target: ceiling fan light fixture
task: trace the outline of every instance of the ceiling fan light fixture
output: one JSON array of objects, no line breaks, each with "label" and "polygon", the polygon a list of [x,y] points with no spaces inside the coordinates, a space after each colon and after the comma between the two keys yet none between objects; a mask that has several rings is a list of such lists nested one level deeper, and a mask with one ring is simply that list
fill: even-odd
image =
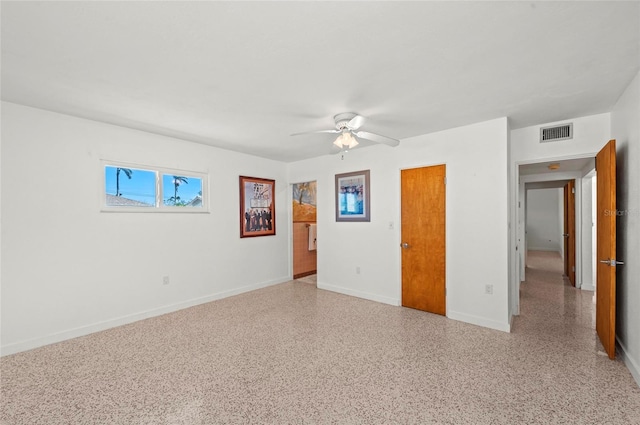
[{"label": "ceiling fan light fixture", "polygon": [[358,145],[357,140],[353,136],[350,131],[345,131],[339,135],[337,139],[332,143],[342,149],[350,149]]}]

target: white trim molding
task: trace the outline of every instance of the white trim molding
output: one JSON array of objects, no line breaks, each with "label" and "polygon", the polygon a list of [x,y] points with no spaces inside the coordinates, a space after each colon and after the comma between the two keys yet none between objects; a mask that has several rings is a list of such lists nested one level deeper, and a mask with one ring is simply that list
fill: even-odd
[{"label": "white trim molding", "polygon": [[625,346],[617,337],[616,340],[618,347],[618,353],[630,372],[632,376],[640,388],[640,365],[636,359],[634,359],[629,355]]}]

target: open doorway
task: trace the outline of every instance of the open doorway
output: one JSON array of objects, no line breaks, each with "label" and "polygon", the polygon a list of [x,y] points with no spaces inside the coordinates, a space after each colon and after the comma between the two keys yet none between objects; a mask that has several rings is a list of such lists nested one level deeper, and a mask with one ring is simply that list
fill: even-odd
[{"label": "open doorway", "polygon": [[[579,161],[572,164],[577,170],[567,170],[563,173],[545,173],[527,174],[526,166],[522,175],[524,199],[522,207],[524,211],[523,257],[524,269],[520,292],[521,306],[517,329],[522,332],[570,332],[579,335],[582,329],[596,330],[594,296],[595,282],[593,271],[595,240],[593,236],[593,182],[595,161],[586,159],[581,166]],[[549,320],[551,316],[557,319],[556,325],[550,327]],[[549,180],[554,177],[562,179]]]},{"label": "open doorway", "polygon": [[[525,287],[532,282],[539,285],[542,279],[548,280],[545,284],[557,284],[564,297],[573,296],[593,300],[595,285],[594,265],[595,261],[595,209],[594,200],[596,196],[594,187],[595,171],[595,158],[578,158],[570,160],[550,161],[542,163],[520,165],[521,217],[519,221],[519,244],[522,248],[521,253],[521,278],[523,293],[527,293]],[[589,314],[589,326],[595,329],[595,324]],[[566,289],[562,290],[563,285],[576,288],[573,292]]]},{"label": "open doorway", "polygon": [[317,211],[316,181],[311,181],[292,184],[292,218],[293,222],[292,226],[293,248],[293,279],[302,279],[308,283],[316,283],[315,277],[317,272]]},{"label": "open doorway", "polygon": [[[597,154],[596,158],[586,156],[574,159],[541,162],[534,164],[517,164],[516,175],[516,217],[517,221],[513,268],[516,277],[514,281],[512,303],[514,316],[521,314],[520,303],[525,288],[520,284],[531,282],[526,273],[527,250],[525,249],[527,236],[525,231],[526,187],[527,183],[550,182],[562,179],[576,180],[576,208],[575,217],[578,224],[576,235],[576,281],[580,283],[570,289],[582,294],[587,292],[585,276],[592,276],[591,286],[597,289],[595,307],[595,327],[600,341],[606,353],[611,359],[615,359],[616,279],[616,266],[625,263],[616,257],[616,216],[612,212],[616,212],[616,159],[615,140],[609,140]],[[595,168],[597,162],[597,186],[590,175]],[[593,226],[597,229],[597,237],[593,238]],[[590,196],[583,196],[583,191],[590,191]],[[593,197],[596,197],[596,209],[593,208]],[[558,172],[564,164],[566,172]],[[579,163],[586,160],[591,161],[586,165]],[[593,255],[595,245],[597,257]],[[584,282],[585,289],[579,290]],[[596,269],[595,277],[593,272],[594,264]],[[582,241],[589,243],[586,248]],[[573,171],[569,168],[578,166]]]},{"label": "open doorway", "polygon": [[[593,265],[593,253],[594,239],[592,235],[594,223],[593,199],[595,195],[593,189],[593,180],[595,173],[595,158],[591,157],[578,158],[520,165],[519,170],[520,181],[519,196],[518,242],[520,259],[520,282],[525,281],[526,277],[527,253],[530,248],[543,251],[558,251],[565,265],[569,255],[573,257],[568,269],[564,267],[564,275],[576,274],[571,279],[573,286],[587,290],[594,290]],[[570,220],[565,216],[568,199],[571,203]],[[572,226],[573,232],[567,230],[568,221]],[[573,233],[569,241],[569,233]]]},{"label": "open doorway", "polygon": [[[576,195],[575,190],[576,180],[539,183],[528,183],[524,186],[526,191],[525,200],[525,264],[529,267],[529,251],[548,252],[555,253],[562,261],[563,266],[562,274],[567,277],[572,285],[584,290],[595,291],[595,245],[596,205],[595,171],[582,178],[581,189],[581,212],[579,218],[575,212],[575,205]],[[576,278],[576,255],[581,255],[580,262],[581,266],[580,279]],[[578,247],[576,242],[578,232],[582,243]]]}]

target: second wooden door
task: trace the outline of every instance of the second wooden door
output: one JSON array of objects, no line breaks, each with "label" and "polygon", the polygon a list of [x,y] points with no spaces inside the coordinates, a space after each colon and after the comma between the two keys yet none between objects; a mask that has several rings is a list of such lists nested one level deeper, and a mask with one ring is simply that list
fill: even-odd
[{"label": "second wooden door", "polygon": [[402,306],[409,307],[442,315],[446,315],[445,250],[445,182],[446,170],[445,165],[403,170],[401,170],[401,212],[402,240],[401,244],[402,258]]}]

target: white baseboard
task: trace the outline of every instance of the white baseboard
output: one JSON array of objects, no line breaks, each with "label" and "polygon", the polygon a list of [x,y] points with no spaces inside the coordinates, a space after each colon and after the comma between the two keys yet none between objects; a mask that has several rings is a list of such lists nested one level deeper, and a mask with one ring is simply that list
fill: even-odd
[{"label": "white baseboard", "polygon": [[[318,282],[317,286],[318,288],[347,295],[387,304],[397,306],[401,305],[400,299],[393,298],[351,289],[329,284]],[[506,332],[511,332],[511,323],[507,322],[504,323],[476,316],[455,312],[448,311],[447,316],[448,318],[488,328]]]},{"label": "white baseboard", "polygon": [[640,365],[637,359],[633,359],[629,354],[625,346],[621,343],[619,339],[615,338],[619,349],[618,352],[633,377],[640,388]]},{"label": "white baseboard", "polygon": [[318,282],[317,284],[317,288],[339,293],[346,295],[352,296],[386,304],[397,306],[400,306],[400,300],[396,298],[393,298],[365,292],[342,287]]},{"label": "white baseboard", "polygon": [[447,317],[451,319],[460,321],[488,328],[506,332],[511,332],[511,326],[510,322],[501,322],[486,318],[453,311],[447,311]]},{"label": "white baseboard", "polygon": [[241,287],[205,296],[161,307],[103,321],[71,329],[32,339],[4,345],[0,347],[0,356],[10,355],[24,351],[86,335],[149,318],[158,316],[202,304],[236,295],[243,293],[286,282],[291,280],[290,276]]},{"label": "white baseboard", "polygon": [[595,285],[594,287],[593,283],[587,283],[583,282],[580,287],[580,289],[587,291],[595,291]]}]

